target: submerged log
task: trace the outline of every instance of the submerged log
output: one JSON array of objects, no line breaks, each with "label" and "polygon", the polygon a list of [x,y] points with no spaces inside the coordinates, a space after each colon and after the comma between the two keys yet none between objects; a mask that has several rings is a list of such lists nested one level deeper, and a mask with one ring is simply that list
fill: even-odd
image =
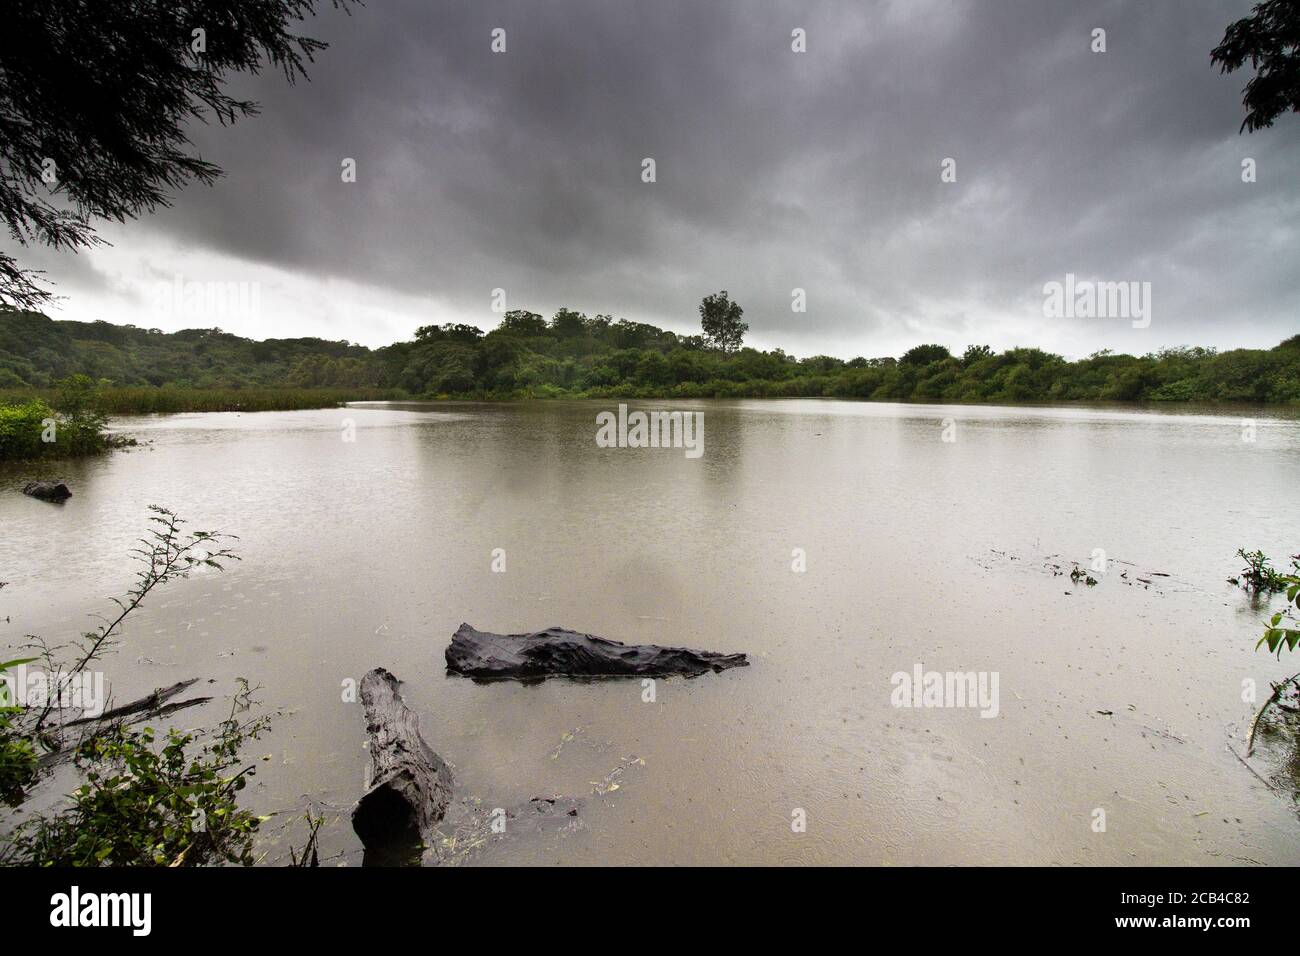
[{"label": "submerged log", "polygon": [[431,842],[431,833],[445,813],[451,798],[453,781],[449,768],[420,736],[417,715],[407,707],[398,690],[399,681],[384,668],[374,668],[362,679],[360,690],[369,736],[369,761],[366,773],[366,791],[352,812],[353,827],[368,850],[380,850],[397,846]]},{"label": "submerged log", "polygon": [[159,689],[144,697],[124,705],[106,710],[98,716],[86,716],[65,722],[62,726],[72,726],[94,722],[110,722],[130,715],[141,714],[151,717],[209,701],[211,697],[202,697],[163,706],[173,697],[186,690],[197,682],[199,678],[193,678]]},{"label": "submerged log", "polygon": [[619,642],[555,627],[532,633],[504,635],[479,631],[463,622],[445,653],[448,672],[481,680],[499,679],[538,680],[553,676],[592,677],[640,676],[644,677],[695,676],[748,664],[745,654],[728,654],[652,645],[626,645]]},{"label": "submerged log", "polygon": [[28,483],[23,489],[23,493],[32,497],[49,502],[62,502],[73,495],[66,483],[49,480],[40,480]]},{"label": "submerged log", "polygon": [[213,698],[204,696],[177,701],[171,699],[195,684],[199,678],[193,678],[159,689],[144,697],[124,705],[108,709],[98,716],[83,716],[57,724],[53,729],[56,734],[65,728],[84,727],[77,742],[71,745],[65,744],[43,754],[38,759],[38,769],[46,770],[71,760],[82,742],[102,732],[101,727],[112,725],[123,727],[163,718],[182,710],[210,702]]}]

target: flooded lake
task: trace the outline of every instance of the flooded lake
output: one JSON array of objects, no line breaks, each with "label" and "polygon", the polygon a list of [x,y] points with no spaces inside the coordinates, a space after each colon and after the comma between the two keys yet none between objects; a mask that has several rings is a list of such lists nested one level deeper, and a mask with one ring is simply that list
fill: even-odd
[{"label": "flooded lake", "polygon": [[[272,818],[260,841],[269,861],[283,862],[308,807],[328,813],[322,848],[327,864],[362,862],[346,813],[363,788],[365,729],[360,704],[343,701],[343,683],[380,664],[398,675],[430,745],[451,764],[463,794],[505,808],[538,796],[584,796],[582,815],[568,827],[484,842],[463,858],[471,863],[1214,864],[1300,864],[1300,824],[1289,795],[1272,791],[1235,758],[1254,706],[1243,700],[1243,680],[1261,689],[1300,668],[1253,649],[1267,609],[1225,581],[1242,566],[1235,550],[1261,548],[1281,567],[1300,546],[1300,421],[1283,413],[895,405],[825,401],[631,402],[632,408],[703,411],[703,450],[598,447],[597,415],[618,403],[378,404],[300,413],[204,414],[116,420],[140,448],[41,471],[68,480],[75,497],[58,507],[19,494],[32,469],[6,466],[0,483],[0,642],[15,646],[29,633],[64,642],[90,626],[133,581],[128,551],[146,528],[150,503],[176,510],[195,528],[236,534],[241,563],[165,586],[134,616],[104,669],[119,703],[190,676],[216,680],[204,693],[230,694],[239,675],[255,682],[263,709],[284,709],[269,735],[249,747],[259,771],[240,800]],[[640,680],[481,684],[445,674],[443,652],[460,623],[504,633],[560,626],[631,642],[749,653],[751,667],[655,683],[651,702]],[[921,670],[997,675],[998,707],[895,707],[893,675]],[[1285,743],[1266,739],[1251,765],[1280,787],[1300,763]],[[225,716],[221,701],[181,715],[196,726]],[[1076,563],[1099,583],[1070,580]]]}]

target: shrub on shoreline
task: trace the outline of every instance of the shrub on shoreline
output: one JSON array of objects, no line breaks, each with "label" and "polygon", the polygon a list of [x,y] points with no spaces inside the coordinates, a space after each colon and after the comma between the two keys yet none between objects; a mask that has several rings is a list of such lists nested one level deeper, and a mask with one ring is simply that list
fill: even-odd
[{"label": "shrub on shoreline", "polygon": [[14,461],[80,457],[104,451],[118,443],[113,437],[105,433],[103,417],[93,413],[69,415],[57,413],[45,400],[34,399],[18,405],[0,405],[0,461]]}]

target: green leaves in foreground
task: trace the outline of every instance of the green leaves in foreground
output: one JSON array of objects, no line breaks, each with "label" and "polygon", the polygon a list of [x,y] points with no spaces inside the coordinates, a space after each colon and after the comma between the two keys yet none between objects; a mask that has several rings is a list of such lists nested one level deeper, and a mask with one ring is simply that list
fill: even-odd
[{"label": "green leaves in foreground", "polygon": [[248,686],[243,681],[230,716],[210,738],[170,729],[160,747],[155,746],[155,730],[147,727],[137,731],[115,726],[82,742],[75,759],[86,781],[71,794],[71,808],[30,821],[17,829],[8,848],[0,854],[0,864],[34,866],[176,866],[221,863],[252,865],[252,841],[262,819],[236,805],[237,796],[255,770],[252,764],[238,770],[240,745],[266,730],[267,717],[241,723],[234,714],[248,706]]},{"label": "green leaves in foreground", "polygon": [[[24,711],[10,695],[11,684],[0,682],[0,803],[9,806],[17,806],[25,797],[27,787],[36,775],[37,757],[32,741],[12,727],[12,718]],[[0,680],[14,667],[33,662],[37,658],[24,658],[0,662]]]},{"label": "green leaves in foreground", "polygon": [[[236,799],[256,766],[239,755],[242,745],[267,730],[271,716],[247,717],[253,706],[249,684],[241,679],[226,719],[209,730],[183,732],[172,727],[163,734],[135,723],[149,718],[137,715],[80,726],[53,704],[21,706],[6,693],[0,701],[0,801],[18,807],[49,770],[39,772],[37,749],[70,752],[82,783],[52,811],[39,811],[13,830],[4,819],[5,843],[0,846],[0,865],[51,866],[195,866],[207,864],[252,864],[253,838],[262,819],[239,807]],[[115,602],[120,613],[72,645],[74,661],[57,660],[49,647],[39,659],[51,673],[80,674],[118,642],[124,621],[158,586],[202,569],[218,569],[238,556],[222,545],[229,536],[207,531],[183,532],[184,520],[166,509],[151,505],[151,530],[133,553],[140,566],[134,586]],[[0,674],[34,659],[0,662]]]},{"label": "green leaves in foreground", "polygon": [[1263,636],[1257,644],[1257,648],[1262,645],[1267,644],[1269,651],[1276,653],[1279,657],[1283,646],[1293,652],[1300,643],[1300,628],[1279,626],[1284,622],[1300,624],[1300,576],[1283,576],[1286,586],[1287,608],[1274,614]]},{"label": "green leaves in foreground", "polygon": [[1269,651],[1280,656],[1282,648],[1295,651],[1300,642],[1300,555],[1291,556],[1291,573],[1280,573],[1270,566],[1268,557],[1261,551],[1248,552],[1240,548],[1237,553],[1247,564],[1238,578],[1228,580],[1256,594],[1285,592],[1287,605],[1271,617],[1263,635],[1257,643],[1256,649],[1267,644]]}]

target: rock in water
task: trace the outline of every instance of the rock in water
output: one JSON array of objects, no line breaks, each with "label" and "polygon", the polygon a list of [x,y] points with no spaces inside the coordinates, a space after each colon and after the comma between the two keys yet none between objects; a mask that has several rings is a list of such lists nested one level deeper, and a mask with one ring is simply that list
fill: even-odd
[{"label": "rock in water", "polygon": [[479,631],[464,622],[455,634],[445,654],[448,671],[481,680],[494,679],[538,680],[553,676],[588,677],[640,676],[655,677],[679,675],[688,677],[748,664],[745,654],[725,654],[674,647],[647,645],[626,645],[619,642],[555,627],[528,634],[503,635]]},{"label": "rock in water", "polygon": [[23,493],[41,500],[52,502],[61,502],[71,497],[72,493],[65,483],[46,480],[41,480],[28,483],[23,489]]},{"label": "rock in water", "polygon": [[387,669],[375,668],[363,677],[360,690],[369,736],[369,762],[366,773],[366,791],[352,812],[353,827],[368,850],[380,850],[396,846],[431,842],[432,829],[442,818],[451,799],[453,784],[451,772],[443,760],[429,747],[420,734],[416,714],[408,708],[398,691],[399,681]]}]

